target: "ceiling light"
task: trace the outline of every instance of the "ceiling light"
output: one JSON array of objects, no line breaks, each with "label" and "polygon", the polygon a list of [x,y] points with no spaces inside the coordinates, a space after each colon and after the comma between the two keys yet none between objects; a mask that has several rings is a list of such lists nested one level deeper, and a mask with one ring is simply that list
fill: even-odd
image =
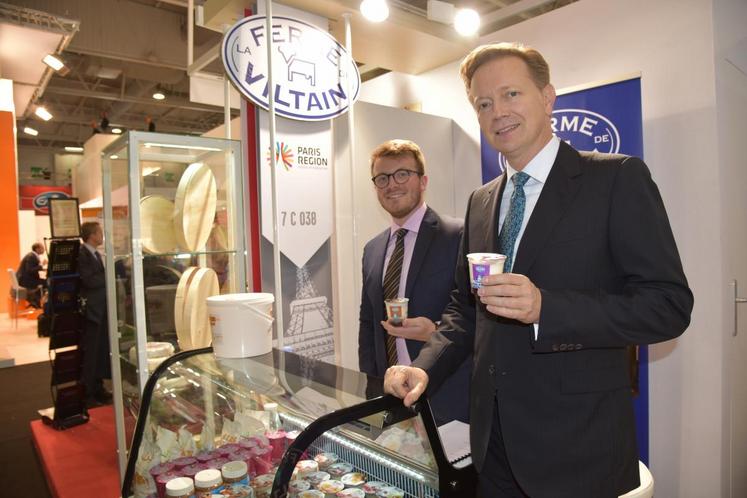
[{"label": "ceiling light", "polygon": [[115,127],[111,129],[111,132],[114,134],[120,134],[122,133],[122,129],[117,127]]},{"label": "ceiling light", "polygon": [[360,11],[366,19],[372,22],[381,22],[387,19],[389,15],[389,9],[385,0],[363,0],[360,5]]},{"label": "ceiling light", "polygon": [[35,111],[35,113],[37,116],[45,121],[49,121],[53,118],[52,114],[43,106],[38,106]]},{"label": "ceiling light", "polygon": [[164,100],[166,97],[162,90],[158,89],[152,94],[152,98],[156,100]]},{"label": "ceiling light", "polygon": [[40,133],[35,129],[27,126],[23,128],[24,133],[25,133],[32,136],[36,136]]},{"label": "ceiling light", "polygon": [[119,156],[115,154],[111,155],[110,154],[110,159],[114,160],[119,159]]},{"label": "ceiling light", "polygon": [[48,54],[41,60],[46,64],[54,70],[59,72],[65,65],[61,59],[54,55]]},{"label": "ceiling light", "polygon": [[475,34],[478,30],[480,26],[480,18],[478,13],[474,10],[465,8],[466,9],[459,9],[454,16],[454,28],[461,36],[470,36]]},{"label": "ceiling light", "polygon": [[83,152],[83,147],[75,146],[65,146],[64,149],[65,151],[70,152]]}]

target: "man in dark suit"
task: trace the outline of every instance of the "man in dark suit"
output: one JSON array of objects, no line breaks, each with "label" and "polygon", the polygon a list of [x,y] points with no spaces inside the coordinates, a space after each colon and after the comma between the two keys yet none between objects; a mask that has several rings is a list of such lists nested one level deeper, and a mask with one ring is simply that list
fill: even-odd
[{"label": "man in dark suit", "polygon": [[85,323],[83,343],[83,357],[82,379],[86,390],[87,404],[91,406],[108,402],[111,398],[108,392],[104,388],[103,379],[111,378],[110,369],[110,353],[108,332],[105,269],[102,257],[97,248],[103,244],[103,230],[98,222],[86,222],[81,225],[81,237],[83,244],[79,251],[78,262],[78,270],[80,278],[80,296],[85,302]]},{"label": "man in dark suit", "polygon": [[[425,171],[425,160],[418,144],[405,140],[392,140],[379,145],[371,154],[371,173],[379,203],[392,216],[391,226],[366,244],[363,257],[363,282],[360,312],[359,347],[359,363],[361,372],[381,378],[391,364],[409,365],[418,354],[423,344],[436,329],[436,323],[449,300],[449,294],[454,284],[454,268],[463,226],[461,221],[439,216],[435,211],[426,205],[423,198],[428,181]],[[434,414],[440,425],[454,419],[467,422],[470,360],[464,358],[458,371],[449,377],[431,399]],[[408,297],[408,318],[398,327],[386,320],[385,297]],[[398,252],[398,232],[402,233]],[[385,296],[387,291],[393,295]]]},{"label": "man in dark suit", "polygon": [[44,247],[42,243],[37,242],[32,245],[32,250],[24,256],[16,272],[17,279],[20,286],[27,289],[27,299],[32,306],[39,307],[43,290],[47,285],[46,280],[40,278],[39,273],[43,268],[41,257],[44,253]]},{"label": "man in dark suit", "polygon": [[[639,486],[638,460],[626,346],[655,343],[679,336],[688,326],[693,303],[661,197],[645,164],[637,158],[576,151],[553,135],[550,119],[555,98],[547,64],[538,51],[514,43],[479,46],[462,62],[461,73],[483,133],[508,160],[507,172],[474,192],[468,206],[463,241],[456,271],[457,285],[440,325],[411,367],[390,367],[384,386],[410,404],[426,389],[435,388],[457,362],[474,352],[474,369],[470,410],[472,458],[480,475],[481,493],[486,497],[613,498]],[[465,256],[473,252],[500,252],[507,255],[505,273],[484,278],[476,294],[472,294]]]}]

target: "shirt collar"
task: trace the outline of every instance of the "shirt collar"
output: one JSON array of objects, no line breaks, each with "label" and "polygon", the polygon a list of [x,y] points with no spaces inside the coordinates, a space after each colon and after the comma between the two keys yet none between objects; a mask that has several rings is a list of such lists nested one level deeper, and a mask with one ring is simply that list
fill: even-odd
[{"label": "shirt collar", "polygon": [[424,202],[410,214],[403,225],[401,227],[392,221],[390,228],[390,238],[393,237],[400,228],[404,228],[411,232],[418,233],[421,224],[427,209],[427,205]]},{"label": "shirt collar", "polygon": [[83,243],[83,244],[94,256],[97,251],[98,253],[97,248],[86,242]]},{"label": "shirt collar", "polygon": [[[560,145],[560,140],[557,136],[553,135],[551,139],[529,162],[522,171],[529,175],[533,179],[540,183],[544,184],[548,177],[557,156]],[[507,163],[507,183],[517,171]]]}]

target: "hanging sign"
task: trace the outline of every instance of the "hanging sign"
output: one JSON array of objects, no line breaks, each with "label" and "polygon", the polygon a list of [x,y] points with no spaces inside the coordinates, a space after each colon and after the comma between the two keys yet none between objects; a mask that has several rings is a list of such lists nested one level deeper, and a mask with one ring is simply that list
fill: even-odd
[{"label": "hanging sign", "polygon": [[[325,31],[305,22],[287,17],[272,16],[272,33],[266,33],[266,16],[252,16],[240,20],[226,32],[222,42],[221,55],[226,72],[233,85],[246,97],[262,108],[268,109],[270,97],[274,100],[276,113],[287,118],[306,121],[328,120],[344,113],[358,97],[360,86],[360,76],[356,65],[343,46]],[[268,37],[272,42],[272,65],[273,89],[268,82],[268,72],[267,47]]]},{"label": "hanging sign", "polygon": [[332,185],[332,146],[328,123],[299,123],[279,121],[275,145],[270,146],[268,130],[263,125],[260,134],[260,165],[262,233],[268,240],[273,241],[272,194],[270,167],[271,149],[275,155],[280,251],[299,268],[305,265],[308,261],[330,237],[333,228]]}]

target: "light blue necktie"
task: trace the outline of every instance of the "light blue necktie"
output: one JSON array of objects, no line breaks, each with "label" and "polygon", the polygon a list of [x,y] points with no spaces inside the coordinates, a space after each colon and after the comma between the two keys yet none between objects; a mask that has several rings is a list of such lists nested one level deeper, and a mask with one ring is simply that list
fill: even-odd
[{"label": "light blue necktie", "polygon": [[514,191],[511,197],[509,208],[498,238],[498,244],[500,253],[507,256],[504,266],[504,272],[507,273],[512,270],[514,255],[514,246],[522,225],[526,202],[525,192],[523,188],[525,184],[531,177],[527,174],[523,172],[517,172],[511,177],[514,184]]}]

